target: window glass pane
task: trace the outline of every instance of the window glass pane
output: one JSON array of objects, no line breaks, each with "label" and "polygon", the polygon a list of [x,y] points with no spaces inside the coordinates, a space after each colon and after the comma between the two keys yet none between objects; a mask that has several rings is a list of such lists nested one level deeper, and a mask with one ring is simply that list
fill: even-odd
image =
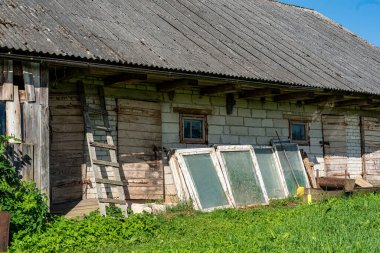
[{"label": "window glass pane", "polygon": [[214,207],[225,206],[229,204],[227,198],[223,189],[210,155],[211,154],[197,154],[195,155],[189,155],[183,156],[189,172],[192,178],[196,190],[198,194],[202,209]]},{"label": "window glass pane", "polygon": [[243,206],[247,205],[264,203],[265,199],[257,176],[255,170],[250,151],[223,151],[221,153],[226,166],[227,174],[231,187],[232,193],[234,197],[235,201],[238,206]]},{"label": "window glass pane", "polygon": [[199,139],[203,138],[202,129],[202,121],[200,120],[192,120],[192,138],[196,138]]},{"label": "window glass pane", "polygon": [[191,120],[185,119],[184,118],[183,127],[184,128],[183,130],[184,132],[183,131],[184,138],[191,138]]},{"label": "window glass pane", "polygon": [[280,172],[277,167],[274,155],[274,150],[271,148],[254,148],[255,152],[259,166],[267,192],[269,198],[285,198],[286,195],[282,181]]},{"label": "window glass pane", "polygon": [[[297,187],[298,187],[297,183],[298,181],[299,186],[308,187],[308,181],[307,181],[303,162],[302,161],[299,156],[299,150],[297,144],[285,144],[283,145],[286,150],[287,159],[281,145],[277,144],[275,147],[277,151],[283,171],[285,179],[290,195],[295,195]],[[287,158],[288,158],[290,163],[288,163]]]},{"label": "window glass pane", "polygon": [[299,140],[306,141],[306,128],[305,124],[292,124],[291,126],[292,136],[292,140]]}]

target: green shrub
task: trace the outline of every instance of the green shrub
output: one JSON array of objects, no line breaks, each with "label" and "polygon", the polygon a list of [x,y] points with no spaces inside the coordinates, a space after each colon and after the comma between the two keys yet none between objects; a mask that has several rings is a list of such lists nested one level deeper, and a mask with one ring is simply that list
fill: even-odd
[{"label": "green shrub", "polygon": [[36,188],[34,182],[25,182],[21,181],[15,168],[10,163],[5,156],[5,142],[11,138],[0,135],[0,211],[8,211],[11,216],[11,227],[10,225],[12,239],[16,237],[22,237],[26,234],[39,232],[43,230],[44,225],[49,218],[48,207],[45,196]]},{"label": "green shrub", "polygon": [[115,211],[107,212],[109,216],[103,217],[95,212],[81,220],[73,219],[69,219],[61,217],[48,224],[45,232],[41,233],[27,235],[21,240],[14,241],[11,248],[11,252],[105,252],[108,244],[115,244],[120,242],[133,244],[147,242],[158,230],[160,222],[156,216],[144,214],[135,215],[131,214],[128,218],[122,217],[121,212]]}]

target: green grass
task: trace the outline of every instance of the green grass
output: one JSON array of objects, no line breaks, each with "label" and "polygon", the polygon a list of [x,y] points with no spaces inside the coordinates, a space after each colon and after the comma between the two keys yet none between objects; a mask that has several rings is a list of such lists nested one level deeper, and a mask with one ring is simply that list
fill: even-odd
[{"label": "green grass", "polygon": [[[149,228],[149,223],[151,218],[144,220],[144,227],[148,228],[146,232],[139,233],[138,236],[120,237],[108,244],[103,244],[95,250],[101,252],[293,252],[380,252],[380,195],[367,195],[347,198],[335,199],[316,204],[308,205],[299,204],[295,201],[290,204],[284,201],[278,202],[271,206],[242,210],[226,209],[208,213],[193,212],[188,205],[172,210],[155,218],[153,228]],[[38,245],[28,244],[26,249],[30,252],[38,252]],[[85,247],[71,249],[76,252],[94,252],[93,248],[87,251]],[[63,237],[55,242],[60,242],[63,248],[54,247],[62,252],[65,242]],[[43,235],[35,235],[34,243],[44,239]],[[90,234],[80,233],[82,237],[93,236]],[[60,236],[50,232],[49,237]],[[82,243],[86,242],[86,238],[80,238]],[[102,238],[98,239],[103,242]]]}]

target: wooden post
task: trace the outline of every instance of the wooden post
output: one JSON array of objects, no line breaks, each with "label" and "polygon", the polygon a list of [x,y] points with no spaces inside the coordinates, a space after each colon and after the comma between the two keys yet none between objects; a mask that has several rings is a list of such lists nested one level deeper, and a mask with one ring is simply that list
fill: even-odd
[{"label": "wooden post", "polygon": [[1,213],[0,211],[0,252],[7,252],[9,243],[9,238],[10,220],[10,216],[8,212],[6,212],[2,211]]},{"label": "wooden post", "polygon": [[16,143],[20,142],[22,137],[21,132],[21,111],[19,97],[18,86],[14,85],[13,86],[14,101],[7,101],[6,104],[6,135],[15,137],[17,139],[15,140],[10,140],[10,142]]}]

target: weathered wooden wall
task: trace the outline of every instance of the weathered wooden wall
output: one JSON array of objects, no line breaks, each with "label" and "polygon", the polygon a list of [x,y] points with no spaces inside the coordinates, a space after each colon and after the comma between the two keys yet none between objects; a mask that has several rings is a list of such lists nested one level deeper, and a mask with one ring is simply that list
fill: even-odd
[{"label": "weathered wooden wall", "polygon": [[364,171],[363,176],[367,179],[372,183],[376,185],[380,185],[380,118],[363,117],[362,122],[362,129],[363,133],[362,133],[364,144],[364,149],[363,160]]},{"label": "weathered wooden wall", "polygon": [[[48,66],[44,64],[29,62],[24,62],[0,59],[0,68],[1,72],[0,83],[0,100],[5,101],[5,121],[6,129],[5,134],[16,138],[11,142],[18,143],[27,143],[17,146],[15,144],[13,154],[19,154],[21,159],[25,151],[30,157],[32,149],[33,158],[27,162],[33,164],[27,168],[33,168],[33,172],[20,172],[28,177],[33,174],[33,179],[38,187],[48,196],[50,196],[49,155],[49,122],[48,99],[48,91],[49,75]],[[19,159],[15,157],[14,161],[17,162]]]},{"label": "weathered wooden wall", "polygon": [[50,161],[52,200],[52,204],[82,199],[82,188],[81,179],[82,181],[81,167],[84,162],[84,132],[83,117],[81,109],[80,98],[78,95],[56,95],[52,94],[49,98],[50,106],[51,142]]},{"label": "weathered wooden wall", "polygon": [[323,133],[323,143],[325,164],[325,168],[327,175],[338,175],[336,174],[344,175],[345,171],[348,167],[347,166],[347,156],[346,133],[346,128],[345,117],[340,115],[322,115]]},{"label": "weathered wooden wall", "polygon": [[160,103],[141,101],[122,99],[118,99],[118,145],[119,161],[122,165],[122,176],[127,184],[125,190],[127,199],[163,199],[164,195],[164,183],[161,150],[162,141],[161,140],[161,108]]}]

